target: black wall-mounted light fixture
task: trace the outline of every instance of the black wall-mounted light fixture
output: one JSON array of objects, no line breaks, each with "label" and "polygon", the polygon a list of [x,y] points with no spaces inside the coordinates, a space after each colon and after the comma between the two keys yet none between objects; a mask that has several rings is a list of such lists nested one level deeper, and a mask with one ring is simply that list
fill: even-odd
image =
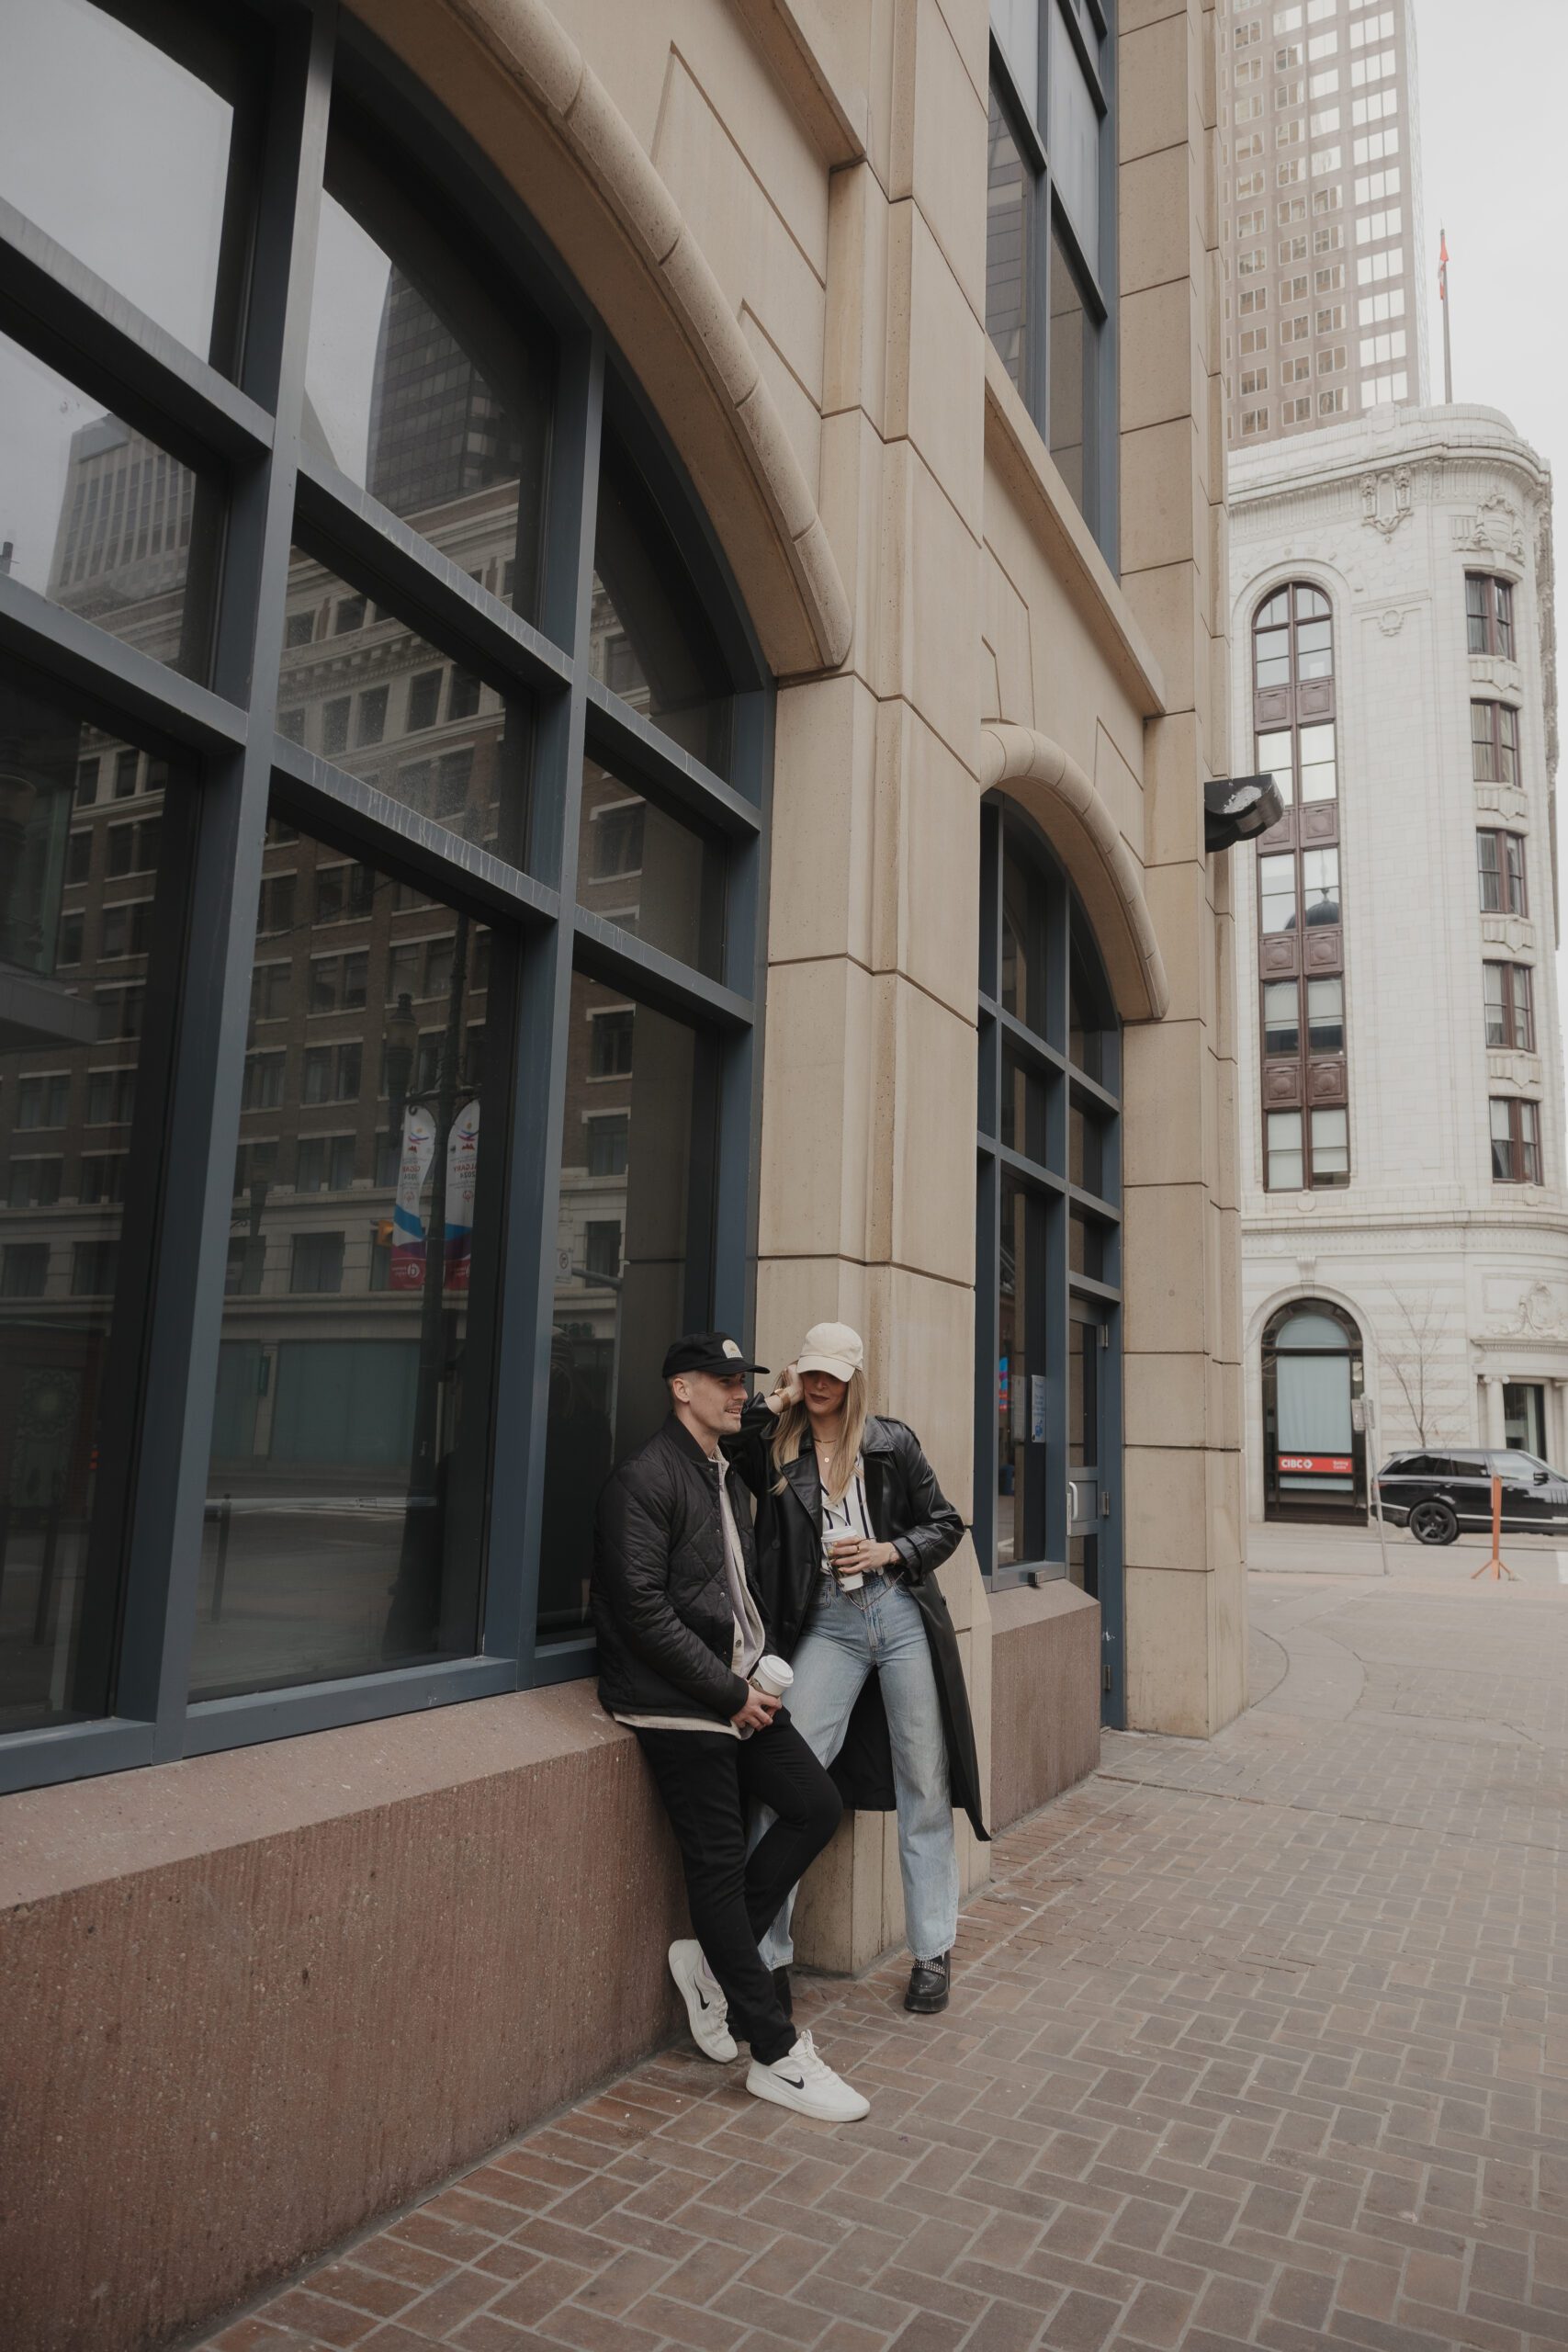
[{"label": "black wall-mounted light fixture", "polygon": [[1225,851],[1239,842],[1253,839],[1271,829],[1283,812],[1283,800],[1275,776],[1266,774],[1248,776],[1211,779],[1203,786],[1205,846],[1207,854]]}]

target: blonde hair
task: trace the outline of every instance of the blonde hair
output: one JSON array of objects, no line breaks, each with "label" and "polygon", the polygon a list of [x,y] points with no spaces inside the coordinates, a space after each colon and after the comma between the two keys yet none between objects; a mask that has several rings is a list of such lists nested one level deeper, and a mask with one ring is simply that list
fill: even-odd
[{"label": "blonde hair", "polygon": [[[845,1391],[839,1439],[833,1452],[825,1486],[828,1501],[836,1505],[840,1501],[853,1477],[869,1414],[867,1385],[863,1372],[858,1368],[852,1374]],[[773,1491],[783,1491],[784,1465],[798,1458],[811,1422],[804,1398],[785,1406],[779,1415],[770,1446],[775,1473]]]}]

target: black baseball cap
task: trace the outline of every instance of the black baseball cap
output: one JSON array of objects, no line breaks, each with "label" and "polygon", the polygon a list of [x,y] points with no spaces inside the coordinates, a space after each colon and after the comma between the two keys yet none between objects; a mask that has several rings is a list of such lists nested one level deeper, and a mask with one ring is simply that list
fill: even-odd
[{"label": "black baseball cap", "polygon": [[723,1332],[687,1334],[671,1343],[663,1362],[661,1377],[668,1379],[686,1373],[704,1373],[726,1375],[763,1373],[769,1368],[747,1361],[738,1341]]}]

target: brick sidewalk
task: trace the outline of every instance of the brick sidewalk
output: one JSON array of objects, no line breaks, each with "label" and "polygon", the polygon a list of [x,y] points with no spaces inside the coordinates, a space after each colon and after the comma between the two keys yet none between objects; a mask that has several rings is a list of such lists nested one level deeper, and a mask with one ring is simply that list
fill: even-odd
[{"label": "brick sidewalk", "polygon": [[748,2099],[741,2077],[677,2048],[538,2130],[210,2340],[217,2352],[422,2351],[518,2352],[535,2344],[604,2352],[815,2346],[815,2352],[1100,2352],[1362,2346],[1373,2352],[1562,2352],[1568,2340],[1568,1985],[1553,1961],[1568,1813],[1568,1593],[1480,1589],[1436,1577],[1415,1587],[1280,1576],[1252,1579],[1265,1699],[1212,1745],[1111,1736],[1098,1777],[996,1843],[993,1883],[964,1916],[953,2008],[938,2021],[902,2014],[902,1962],[853,1985],[803,1983],[798,2007],[830,2059],[874,2098],[870,2120],[835,2131]]}]

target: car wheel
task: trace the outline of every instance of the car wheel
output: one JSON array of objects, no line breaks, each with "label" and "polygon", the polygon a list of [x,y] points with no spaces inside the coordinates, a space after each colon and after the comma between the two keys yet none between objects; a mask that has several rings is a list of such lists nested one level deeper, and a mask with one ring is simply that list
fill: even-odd
[{"label": "car wheel", "polygon": [[1408,1522],[1411,1532],[1418,1542],[1429,1545],[1446,1545],[1455,1542],[1459,1532],[1458,1518],[1450,1505],[1439,1500],[1427,1500],[1416,1505],[1411,1511]]}]

